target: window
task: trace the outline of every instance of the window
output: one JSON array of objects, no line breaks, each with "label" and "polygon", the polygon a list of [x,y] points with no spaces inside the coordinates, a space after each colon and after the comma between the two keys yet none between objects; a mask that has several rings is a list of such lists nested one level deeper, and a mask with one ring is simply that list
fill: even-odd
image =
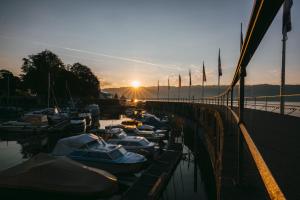
[{"label": "window", "polygon": [[141,146],[146,146],[150,144],[150,142],[148,140],[144,139],[140,141]]},{"label": "window", "polygon": [[90,152],[92,153],[92,157],[100,159],[111,160],[111,158],[107,153],[101,152]]},{"label": "window", "polygon": [[109,153],[110,157],[114,160],[119,158],[123,156],[123,154],[118,150],[120,149],[116,149],[114,150]]}]

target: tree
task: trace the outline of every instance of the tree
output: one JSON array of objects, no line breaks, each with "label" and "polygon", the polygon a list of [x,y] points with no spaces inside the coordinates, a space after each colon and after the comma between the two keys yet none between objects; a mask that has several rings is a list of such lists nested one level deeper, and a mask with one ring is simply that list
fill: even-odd
[{"label": "tree", "polygon": [[98,97],[99,91],[99,82],[98,78],[94,75],[90,68],[80,63],[74,63],[70,69],[70,70],[75,76],[78,80],[74,83],[73,82],[71,87],[73,91],[75,90],[78,96],[91,97]]},{"label": "tree", "polygon": [[14,76],[12,72],[11,72],[7,70],[4,69],[0,70],[0,96],[3,95],[7,96],[10,95],[14,95],[16,94],[16,90],[20,88],[21,82],[19,77]]},{"label": "tree", "polygon": [[31,89],[32,92],[36,93],[40,96],[46,96],[48,92],[48,75],[50,74],[51,85],[53,90],[55,91],[56,95],[60,96],[66,93],[62,90],[64,90],[64,78],[63,74],[65,70],[64,64],[60,58],[55,54],[48,50],[45,50],[40,53],[33,55],[28,56],[28,58],[23,58],[23,64],[21,68],[23,73],[21,76],[25,87]]},{"label": "tree", "polygon": [[114,99],[118,99],[118,94],[116,93],[115,92]]}]

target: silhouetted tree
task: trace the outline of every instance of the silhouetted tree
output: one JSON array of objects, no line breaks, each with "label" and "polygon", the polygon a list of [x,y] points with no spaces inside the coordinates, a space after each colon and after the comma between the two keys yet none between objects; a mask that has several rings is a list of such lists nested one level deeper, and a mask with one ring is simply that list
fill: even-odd
[{"label": "silhouetted tree", "polygon": [[3,69],[1,70],[0,71],[0,96],[3,95],[8,95],[8,91],[10,95],[15,95],[17,89],[20,89],[21,83],[20,78],[13,75],[13,73],[7,70]]},{"label": "silhouetted tree", "polygon": [[118,99],[119,98],[117,93],[115,93],[114,98],[114,99]]},{"label": "silhouetted tree", "polygon": [[40,96],[46,97],[48,93],[48,77],[50,73],[51,96],[55,95],[55,97],[60,98],[65,98],[69,97],[69,91],[72,96],[77,97],[98,97],[99,83],[97,78],[88,67],[79,63],[76,63],[72,65],[67,65],[67,70],[61,59],[55,54],[48,50],[46,50],[37,54],[28,56],[28,58],[23,58],[22,72],[21,76],[25,87]]},{"label": "silhouetted tree", "polygon": [[55,54],[48,50],[45,50],[40,53],[33,55],[28,56],[28,58],[23,58],[23,64],[21,69],[23,73],[21,76],[25,87],[29,88],[34,93],[36,93],[41,96],[46,96],[48,91],[48,75],[50,72],[51,81],[51,85],[55,95],[59,96],[63,96],[65,93],[65,78],[64,74],[65,70],[64,64],[60,58]]},{"label": "silhouetted tree", "polygon": [[86,66],[79,63],[74,63],[70,69],[70,70],[75,76],[78,80],[76,81],[78,82],[72,83],[73,92],[75,90],[77,95],[79,96],[92,97],[98,97],[99,89],[99,81],[98,79],[93,73],[90,69],[90,68]]}]

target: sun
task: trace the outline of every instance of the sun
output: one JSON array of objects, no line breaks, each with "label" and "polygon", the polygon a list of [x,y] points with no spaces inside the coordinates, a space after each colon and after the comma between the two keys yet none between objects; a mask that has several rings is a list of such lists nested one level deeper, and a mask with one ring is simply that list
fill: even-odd
[{"label": "sun", "polygon": [[135,80],[136,81],[132,81],[131,84],[131,86],[134,88],[139,88],[140,86],[140,82]]}]

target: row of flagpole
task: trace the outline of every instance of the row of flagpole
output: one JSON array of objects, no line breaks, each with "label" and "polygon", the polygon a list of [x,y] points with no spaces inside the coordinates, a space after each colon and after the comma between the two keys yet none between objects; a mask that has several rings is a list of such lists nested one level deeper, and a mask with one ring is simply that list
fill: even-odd
[{"label": "row of flagpole", "polygon": [[[219,48],[218,61],[218,93],[220,93],[220,77],[222,76],[221,59],[220,53],[220,49]],[[204,96],[204,82],[206,82],[207,81],[204,62],[203,60],[202,71],[202,99]],[[191,94],[192,78],[192,74],[190,69],[189,72],[189,86],[188,95],[188,99],[191,100]],[[182,84],[182,81],[181,76],[179,73],[178,80],[178,100],[180,97],[180,92]],[[159,81],[158,79],[157,86],[157,99],[159,99],[159,95],[160,89]],[[170,80],[168,77],[168,100],[170,97]]]},{"label": "row of flagpole", "polygon": [[[283,38],[282,41],[282,59],[281,74],[280,95],[280,113],[284,115],[284,109],[285,101],[284,97],[285,93],[285,59],[286,49],[287,33],[291,31],[292,30],[291,17],[291,8],[293,4],[293,0],[285,0],[283,6],[283,10],[282,31]],[[218,58],[218,94],[220,94],[220,77],[222,76],[221,57],[221,51],[219,47]],[[202,69],[202,92],[201,97],[204,98],[204,88],[205,90],[204,84],[207,80],[205,70],[204,60],[203,62]],[[192,85],[191,70],[189,70],[189,88],[188,95],[190,101],[191,99],[191,87]],[[240,52],[242,51],[243,45],[243,35],[242,24],[241,22],[240,43]],[[178,80],[178,99],[180,99],[180,92],[182,84],[181,81],[181,76],[179,73]],[[168,100],[170,97],[170,81],[168,77]],[[158,100],[159,98],[159,81],[158,79],[157,98]]]}]

